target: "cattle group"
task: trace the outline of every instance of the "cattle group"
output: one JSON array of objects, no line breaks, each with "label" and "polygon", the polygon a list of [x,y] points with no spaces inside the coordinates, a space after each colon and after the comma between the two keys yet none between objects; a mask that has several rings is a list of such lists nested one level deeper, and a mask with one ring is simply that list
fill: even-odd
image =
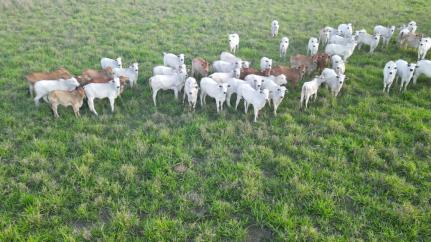
[{"label": "cattle group", "polygon": [[[230,52],[222,52],[219,59],[211,64],[202,57],[192,58],[190,74],[186,65],[184,54],[163,53],[163,64],[152,68],[153,76],[148,79],[154,105],[157,106],[157,95],[159,90],[173,90],[176,98],[183,91],[183,102],[187,99],[190,110],[195,110],[199,96],[201,106],[205,106],[207,96],[215,99],[217,112],[223,111],[224,101],[231,108],[231,95],[236,94],[235,110],[243,99],[245,114],[250,104],[254,107],[254,121],[256,122],[260,110],[267,104],[271,106],[276,116],[278,107],[286,95],[288,84],[292,89],[305,77],[309,77],[310,81],[304,82],[301,89],[300,108],[307,108],[310,98],[315,100],[320,87],[323,83],[329,88],[333,96],[337,97],[347,79],[345,74],[347,61],[358,47],[367,46],[372,55],[380,43],[383,49],[388,46],[396,30],[395,26],[376,25],[371,35],[364,29],[353,31],[352,23],[343,23],[336,28],[324,27],[319,32],[319,37],[310,37],[306,47],[307,56],[299,54],[290,56],[290,66],[273,66],[273,60],[268,57],[261,57],[258,70],[251,67],[250,62],[234,55],[240,50],[240,36],[236,33],[229,34],[227,39]],[[133,63],[127,68],[123,67],[122,59],[101,58],[101,70],[85,69],[81,75],[74,77],[66,68],[60,68],[54,71],[32,73],[26,76],[31,96],[35,95],[34,102],[37,107],[41,98],[50,104],[55,117],[59,117],[57,110],[58,105],[71,106],[76,116],[80,116],[79,111],[86,97],[90,111],[97,115],[94,105],[94,100],[108,98],[113,112],[116,98],[124,91],[126,85],[132,88],[137,85],[139,69],[138,63]],[[383,92],[389,92],[394,81],[400,80],[400,91],[405,91],[411,80],[415,85],[419,76],[424,75],[431,78],[431,61],[424,58],[431,47],[431,39],[417,32],[417,23],[413,21],[401,26],[396,41],[400,48],[413,48],[418,50],[418,63],[409,63],[404,60],[388,61],[383,70]],[[282,36],[279,47],[280,58],[285,59],[289,46],[289,37]],[[278,20],[271,22],[271,38],[277,38],[280,26]],[[319,48],[325,51],[319,53]]]}]

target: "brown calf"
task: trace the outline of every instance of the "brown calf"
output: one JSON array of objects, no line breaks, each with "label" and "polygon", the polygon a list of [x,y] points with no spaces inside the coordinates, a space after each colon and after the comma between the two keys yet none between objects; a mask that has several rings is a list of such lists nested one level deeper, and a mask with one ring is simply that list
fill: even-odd
[{"label": "brown calf", "polygon": [[424,35],[420,33],[407,33],[409,34],[404,34],[400,36],[400,47],[403,48],[411,47],[412,48],[418,48],[421,40],[422,39]]},{"label": "brown calf", "polygon": [[316,60],[317,66],[317,70],[320,72],[329,65],[330,61],[330,56],[328,54],[324,53],[318,53],[312,57]]},{"label": "brown calf", "polygon": [[198,74],[204,77],[208,76],[209,69],[209,65],[207,61],[202,58],[198,57],[192,60],[192,65],[191,76],[195,76],[195,74]]},{"label": "brown calf", "polygon": [[262,71],[259,71],[251,67],[247,68],[241,68],[240,77],[240,79],[243,79],[248,75],[252,74],[264,76],[269,76],[270,74],[271,69],[266,69]]},{"label": "brown calf", "polygon": [[57,90],[53,91],[48,94],[48,99],[51,105],[54,115],[58,119],[59,115],[57,110],[59,104],[66,107],[71,105],[75,114],[75,117],[80,117],[79,109],[81,108],[85,94],[84,88],[81,86],[74,89],[76,90],[70,91],[65,91]]},{"label": "brown calf", "polygon": [[297,83],[301,80],[302,80],[304,75],[306,71],[306,67],[302,65],[296,68],[291,68],[284,66],[277,66],[271,69],[271,73],[269,74],[276,76],[283,74],[287,77],[285,78],[292,83],[292,87],[296,87]]},{"label": "brown calf", "polygon": [[29,85],[29,91],[31,96],[33,96],[33,93],[34,85],[37,81],[44,80],[53,80],[64,79],[68,79],[72,77],[71,73],[67,70],[62,67],[52,72],[35,72],[30,74],[25,77]]},{"label": "brown calf", "polygon": [[307,74],[311,74],[316,69],[317,65],[317,58],[316,58],[313,56],[307,56],[298,54],[294,56],[291,56],[290,60],[290,64],[292,68],[297,68],[301,66],[305,66],[306,70],[307,70]]}]

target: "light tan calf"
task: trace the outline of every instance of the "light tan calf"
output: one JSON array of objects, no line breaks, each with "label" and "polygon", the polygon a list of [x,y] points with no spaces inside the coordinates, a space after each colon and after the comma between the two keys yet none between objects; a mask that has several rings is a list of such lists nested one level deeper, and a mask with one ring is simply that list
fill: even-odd
[{"label": "light tan calf", "polygon": [[48,94],[48,99],[51,105],[54,115],[58,119],[59,115],[57,110],[59,104],[60,105],[67,107],[68,106],[72,106],[74,112],[76,117],[80,117],[79,109],[81,108],[85,94],[83,87],[79,87],[72,91],[58,91],[60,90],[53,91]]}]

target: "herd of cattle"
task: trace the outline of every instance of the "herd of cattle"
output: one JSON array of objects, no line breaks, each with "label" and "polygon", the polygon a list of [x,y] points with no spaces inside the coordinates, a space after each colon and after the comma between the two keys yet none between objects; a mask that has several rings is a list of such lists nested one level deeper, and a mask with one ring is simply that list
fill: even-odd
[{"label": "herd of cattle", "polygon": [[[290,57],[290,67],[284,66],[272,66],[272,59],[265,57],[261,57],[259,70],[250,67],[250,62],[234,56],[239,47],[240,39],[237,33],[228,35],[229,48],[230,52],[221,52],[220,59],[212,63],[213,74],[209,74],[210,66],[205,59],[198,57],[192,60],[191,74],[189,78],[184,54],[177,55],[170,53],[163,53],[163,64],[153,68],[153,76],[149,78],[149,84],[151,88],[154,105],[157,105],[157,94],[159,90],[173,90],[177,100],[179,92],[183,91],[183,103],[187,96],[189,108],[195,110],[199,91],[201,106],[205,105],[207,96],[215,99],[217,111],[223,110],[224,101],[230,107],[232,94],[236,94],[235,110],[242,99],[244,100],[244,110],[246,114],[250,103],[254,109],[254,121],[256,121],[260,110],[264,107],[267,102],[270,107],[272,102],[274,115],[285,96],[288,82],[293,87],[306,76],[310,76],[317,72],[321,74],[304,83],[301,90],[300,107],[305,103],[306,109],[310,98],[316,99],[318,90],[322,84],[326,84],[334,96],[338,95],[346,79],[345,72],[345,64],[356,48],[360,49],[362,45],[368,45],[372,54],[378,46],[381,39],[384,47],[388,45],[395,31],[395,26],[384,27],[380,25],[374,27],[374,34],[369,34],[364,29],[353,32],[352,24],[340,24],[338,28],[326,27],[320,30],[319,38],[315,37],[310,38],[307,47],[307,55],[295,55]],[[138,63],[134,63],[127,68],[123,68],[122,59],[101,58],[101,70],[86,69],[81,75],[75,77],[63,67],[51,72],[45,72],[33,73],[26,76],[31,96],[35,92],[34,101],[37,107],[41,98],[50,103],[55,117],[59,116],[57,111],[58,105],[71,106],[77,118],[85,96],[86,97],[90,111],[97,115],[94,105],[94,99],[101,99],[108,98],[113,112],[115,100],[123,91],[126,84],[132,87],[137,84],[139,67]],[[400,79],[400,91],[405,91],[412,78],[414,85],[421,74],[431,78],[431,61],[424,59],[431,46],[431,38],[416,32],[417,27],[416,22],[412,21],[401,27],[397,40],[401,48],[416,48],[418,52],[418,60],[416,64],[401,60],[387,62],[383,71],[383,90],[388,92],[395,79]],[[279,50],[281,58],[285,58],[289,44],[289,37],[282,37]],[[279,23],[275,19],[271,24],[271,34],[273,38],[278,35]],[[318,53],[319,45],[325,46],[324,52]],[[199,82],[194,78],[201,78]]]}]

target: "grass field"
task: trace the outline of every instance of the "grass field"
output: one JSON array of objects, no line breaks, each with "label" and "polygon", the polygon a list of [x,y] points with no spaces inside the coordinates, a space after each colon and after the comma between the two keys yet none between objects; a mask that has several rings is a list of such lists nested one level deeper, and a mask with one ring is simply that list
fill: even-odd
[{"label": "grass field", "polygon": [[[349,60],[346,73],[349,78],[336,100],[324,87],[306,112],[299,111],[299,88],[291,90],[281,105],[277,118],[267,106],[256,123],[252,123],[252,115],[229,109],[217,116],[214,101],[190,114],[186,106],[174,101],[172,92],[159,92],[157,109],[153,106],[147,81],[154,65],[162,63],[162,51],[185,53],[187,65],[196,55],[214,61],[221,51],[227,50],[226,34],[236,31],[241,37],[239,56],[252,61],[255,68],[261,56],[273,57],[276,64],[289,64],[278,58],[279,38],[270,39],[270,24],[273,19],[280,21],[280,36],[290,37],[288,55],[304,53],[308,37],[317,35],[320,28],[351,21],[355,29],[366,28],[370,33],[375,24],[402,24],[415,19],[419,31],[431,36],[431,6],[427,0],[404,1],[400,0],[375,1],[345,0],[303,1],[225,1],[131,1],[2,0],[0,8],[0,241],[22,240],[41,241],[64,240],[165,241],[275,240],[279,241],[310,240],[431,241],[431,81],[423,78],[405,93],[398,93],[398,85],[393,86],[390,95],[382,94],[382,68],[387,61],[400,58],[416,62],[416,50],[399,50],[393,41],[389,47],[370,56],[365,50],[357,51]],[[111,114],[107,100],[95,102],[99,117],[92,115],[85,104],[81,110],[81,118],[76,120],[71,109],[59,108],[60,118],[56,121],[46,103],[37,109],[28,94],[23,75],[35,71],[47,71],[63,66],[77,75],[85,68],[99,68],[100,58],[122,56],[125,63],[140,62],[139,88],[128,89],[116,103],[116,112]]]}]

